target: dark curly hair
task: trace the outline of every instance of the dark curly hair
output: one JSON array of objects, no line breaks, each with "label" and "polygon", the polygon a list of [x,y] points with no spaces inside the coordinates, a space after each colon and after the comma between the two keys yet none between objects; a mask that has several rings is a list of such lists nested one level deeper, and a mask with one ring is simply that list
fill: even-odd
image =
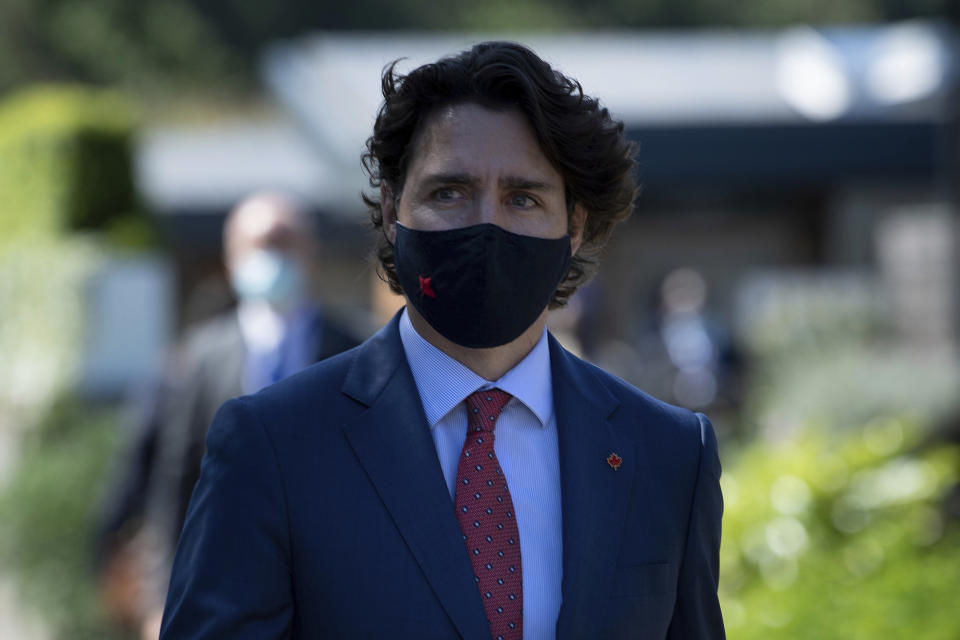
[{"label": "dark curly hair", "polygon": [[[550,303],[550,308],[562,307],[577,288],[595,273],[599,255],[614,226],[631,215],[637,194],[635,144],[625,139],[623,122],[613,120],[597,100],[583,94],[581,84],[555,70],[525,46],[508,42],[483,42],[462,53],[417,68],[403,77],[394,70],[399,60],[387,66],[382,75],[383,102],[362,158],[371,186],[377,189],[385,184],[399,201],[419,131],[438,109],[452,104],[473,103],[492,109],[517,109],[525,116],[543,152],[562,176],[569,213],[579,204],[586,212],[581,248],[573,258],[569,270]],[[396,293],[402,293],[394,259],[394,249],[383,230],[383,216],[378,196],[363,194],[374,228],[379,231],[376,252],[380,275]]]}]

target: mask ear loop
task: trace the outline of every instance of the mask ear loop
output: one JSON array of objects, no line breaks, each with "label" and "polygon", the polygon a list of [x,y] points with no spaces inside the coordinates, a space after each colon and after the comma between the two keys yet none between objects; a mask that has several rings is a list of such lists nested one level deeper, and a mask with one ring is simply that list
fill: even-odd
[{"label": "mask ear loop", "polygon": [[[395,224],[400,225],[399,221],[397,219],[397,213],[399,209],[399,205],[402,194],[402,191],[394,195],[394,190],[388,186],[392,197],[392,202],[394,214]],[[395,241],[391,242],[389,237],[384,234],[388,243],[392,246],[395,246]]]}]

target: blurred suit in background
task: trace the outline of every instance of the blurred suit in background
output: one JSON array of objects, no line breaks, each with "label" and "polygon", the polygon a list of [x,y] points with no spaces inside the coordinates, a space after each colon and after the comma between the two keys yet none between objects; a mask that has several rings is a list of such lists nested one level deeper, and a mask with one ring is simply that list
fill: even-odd
[{"label": "blurred suit in background", "polygon": [[156,638],[170,564],[193,488],[200,471],[206,433],[217,409],[229,398],[256,392],[318,361],[357,345],[359,341],[348,329],[324,312],[315,298],[312,283],[317,247],[311,222],[290,200],[275,194],[261,193],[244,200],[229,215],[224,228],[225,261],[238,306],[188,329],[139,410],[136,431],[100,515],[100,562],[107,605],[125,625],[140,628],[143,636]]}]

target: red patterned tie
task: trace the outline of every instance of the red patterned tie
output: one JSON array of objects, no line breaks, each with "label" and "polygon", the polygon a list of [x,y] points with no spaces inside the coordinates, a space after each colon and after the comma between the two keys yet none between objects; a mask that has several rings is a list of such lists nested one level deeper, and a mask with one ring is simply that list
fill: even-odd
[{"label": "red patterned tie", "polygon": [[468,428],[457,470],[456,509],[466,548],[472,562],[475,578],[490,625],[491,637],[496,640],[519,640],[522,636],[522,575],[519,533],[511,496],[494,450],[494,428],[501,411],[512,395],[498,389],[472,393],[465,401],[468,413]]}]

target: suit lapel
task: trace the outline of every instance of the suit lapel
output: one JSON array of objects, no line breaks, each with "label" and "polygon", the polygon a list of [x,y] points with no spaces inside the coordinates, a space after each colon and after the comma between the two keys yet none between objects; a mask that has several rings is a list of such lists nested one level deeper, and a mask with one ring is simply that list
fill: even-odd
[{"label": "suit lapel", "polygon": [[[590,637],[596,629],[590,626],[602,618],[621,545],[626,515],[638,461],[635,446],[607,420],[620,403],[586,366],[573,358],[550,336],[551,362],[559,447],[563,520],[563,554],[562,605],[558,621],[558,638]],[[608,459],[613,453],[620,459],[619,469],[614,469]]]},{"label": "suit lapel", "polygon": [[344,383],[343,392],[368,407],[356,420],[346,426],[345,433],[360,463],[368,475],[406,543],[448,615],[464,638],[489,638],[489,627],[473,578],[473,571],[463,545],[461,533],[411,372],[404,356],[396,318],[362,347]]}]

